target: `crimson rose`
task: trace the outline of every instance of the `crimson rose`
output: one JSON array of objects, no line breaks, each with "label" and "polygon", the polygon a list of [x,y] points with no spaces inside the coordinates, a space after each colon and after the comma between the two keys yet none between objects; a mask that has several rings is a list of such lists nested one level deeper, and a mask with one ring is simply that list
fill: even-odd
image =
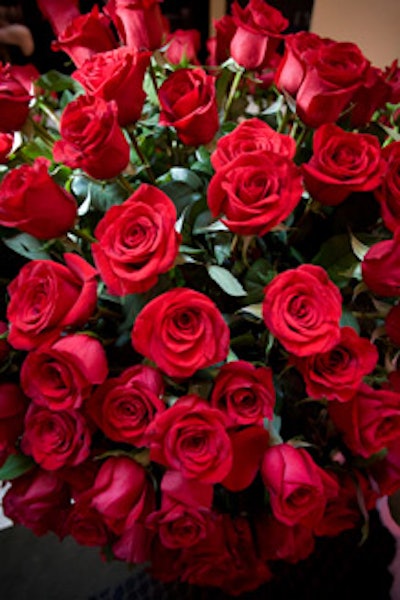
[{"label": "crimson rose", "polygon": [[362,270],[362,276],[365,283],[372,292],[380,296],[388,297],[395,296],[400,296],[400,227],[398,227],[392,239],[375,243],[367,252],[361,264]]},{"label": "crimson rose", "polygon": [[15,73],[12,66],[8,64],[4,65],[0,64],[0,132],[7,133],[20,130],[24,124],[28,116],[31,97],[24,85],[20,82],[18,77]]},{"label": "crimson rose", "polygon": [[199,65],[200,63],[197,56],[201,46],[201,41],[200,32],[196,29],[178,29],[167,36],[166,42],[167,46],[164,55],[165,59],[170,63],[175,65],[184,64]]},{"label": "crimson rose", "polygon": [[220,65],[230,57],[229,49],[232,38],[236,31],[236,26],[231,15],[224,15],[219,20],[214,21],[215,37],[209,38],[206,43],[209,55],[206,61],[206,64],[211,66]]},{"label": "crimson rose", "polygon": [[165,25],[159,4],[161,0],[109,0],[106,5],[105,11],[111,18],[123,43],[130,48],[138,50],[157,50],[162,44]]},{"label": "crimson rose", "polygon": [[383,148],[382,154],[385,164],[383,175],[380,185],[374,192],[376,198],[379,202],[381,207],[382,218],[387,228],[393,232],[400,226],[400,141],[396,141]]}]

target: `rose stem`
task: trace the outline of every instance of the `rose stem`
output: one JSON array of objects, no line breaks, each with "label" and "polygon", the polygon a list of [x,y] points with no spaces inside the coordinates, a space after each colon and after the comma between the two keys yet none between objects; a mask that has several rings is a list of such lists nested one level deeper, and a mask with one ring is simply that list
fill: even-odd
[{"label": "rose stem", "polygon": [[242,67],[240,70],[236,71],[234,79],[230,88],[229,95],[226,103],[224,112],[223,121],[224,122],[226,121],[229,114],[230,109],[236,92],[238,88],[243,72],[244,74],[244,70]]}]

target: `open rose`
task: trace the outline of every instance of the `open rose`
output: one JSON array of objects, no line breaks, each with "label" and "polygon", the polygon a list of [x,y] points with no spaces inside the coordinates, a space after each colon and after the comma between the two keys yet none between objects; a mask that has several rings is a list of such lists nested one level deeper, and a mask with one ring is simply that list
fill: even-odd
[{"label": "open rose", "polygon": [[383,172],[383,176],[379,186],[374,192],[375,197],[380,202],[382,218],[387,228],[393,232],[400,226],[400,140],[390,144],[381,150],[385,165]]},{"label": "open rose", "polygon": [[301,174],[297,166],[289,158],[270,151],[264,151],[239,154],[236,158],[219,169],[212,178],[208,189],[207,202],[213,217],[223,215],[222,221],[232,232],[242,235],[254,235],[263,236],[280,223],[290,214],[299,203],[303,191]]},{"label": "open rose", "polygon": [[88,94],[100,97],[107,101],[114,100],[118,107],[118,121],[121,126],[125,126],[135,122],[140,118],[145,98],[143,87],[144,74],[150,61],[150,52],[137,52],[126,47],[122,47],[106,52],[97,53],[83,63],[83,65],[72,74],[73,78],[80,82]]},{"label": "open rose", "polygon": [[325,205],[337,205],[346,199],[351,192],[361,192],[370,191],[378,187],[383,177],[383,164],[379,141],[374,135],[354,132],[346,132],[334,124],[327,124],[321,126],[315,133],[313,139],[313,155],[309,162],[302,165],[305,185],[312,197]]},{"label": "open rose", "polygon": [[147,291],[156,284],[159,275],[172,268],[179,249],[180,235],[175,231],[176,217],[176,209],[169,197],[155,186],[143,184],[121,205],[111,207],[97,225],[95,233],[98,242],[92,245],[93,257],[99,271],[111,294],[122,295]]},{"label": "open rose", "polygon": [[7,227],[15,227],[40,239],[50,239],[64,235],[74,224],[77,214],[77,205],[72,195],[54,181],[47,171],[51,162],[42,157],[38,157],[32,165],[24,164],[9,171],[4,177],[0,185],[0,224]]},{"label": "open rose", "polygon": [[174,127],[183,144],[197,146],[211,142],[219,127],[218,115],[216,99],[215,80],[213,76],[208,74],[201,68],[191,69],[186,68],[173,71],[159,88],[159,99],[161,107],[160,120],[160,125]]},{"label": "open rose", "polygon": [[105,11],[111,18],[123,43],[130,48],[141,50],[156,50],[161,46],[164,34],[165,25],[160,6],[160,0],[109,0],[106,5]]},{"label": "open rose", "polygon": [[11,325],[8,341],[16,349],[30,350],[58,337],[61,332],[72,327],[83,326],[95,310],[97,302],[97,272],[82,258],[76,254],[68,253],[64,255],[65,265],[49,260],[36,260],[29,262],[22,267],[18,275],[9,285],[7,289],[10,299],[7,309],[7,317]]},{"label": "open rose", "polygon": [[193,394],[180,397],[176,403],[166,411],[159,413],[149,426],[147,432],[150,448],[151,459],[181,473],[183,477],[197,480],[203,483],[217,483],[222,481],[230,471],[232,464],[232,454],[231,443],[225,428],[225,419],[223,413],[217,409],[211,408],[208,403],[198,396]]},{"label": "open rose", "polygon": [[367,252],[361,264],[362,270],[362,276],[365,283],[372,292],[380,296],[388,297],[395,296],[400,296],[400,227],[398,227],[392,239],[375,243]]},{"label": "open rose", "polygon": [[8,64],[4,65],[0,64],[0,132],[8,133],[20,130],[24,124],[28,116],[29,110],[29,104],[31,100],[31,96],[14,71],[12,66]]},{"label": "open rose", "polygon": [[148,303],[139,314],[134,324],[132,332],[132,342],[136,351],[154,361],[161,370],[171,377],[181,378],[190,377],[199,369],[207,367],[222,361],[226,358],[229,350],[229,329],[217,307],[206,295],[187,288],[175,288],[157,297]]},{"label": "open rose", "polygon": [[107,102],[99,97],[81,95],[77,99],[70,102],[62,113],[60,127],[61,139],[54,144],[53,152],[54,160],[63,163],[72,168],[80,168],[96,179],[110,179],[120,174],[129,162],[129,146],[118,123],[118,108],[114,101]]},{"label": "open rose", "polygon": [[16,451],[15,445],[24,428],[24,418],[28,403],[26,398],[17,384],[9,382],[0,383],[0,467],[3,463],[8,455]]},{"label": "open rose", "polygon": [[329,278],[325,270],[317,265],[304,264],[297,268],[287,270],[277,275],[265,289],[265,297],[263,303],[263,315],[266,325],[288,351],[298,356],[308,356],[316,353],[327,352],[337,344],[340,338],[340,330],[339,323],[342,311],[342,301],[340,291]]}]

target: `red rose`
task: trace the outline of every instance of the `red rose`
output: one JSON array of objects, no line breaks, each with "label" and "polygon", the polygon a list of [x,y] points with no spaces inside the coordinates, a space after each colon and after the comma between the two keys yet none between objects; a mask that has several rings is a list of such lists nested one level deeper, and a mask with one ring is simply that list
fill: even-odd
[{"label": "red rose", "polygon": [[50,22],[54,32],[58,35],[63,32],[73,19],[80,16],[79,6],[79,0],[69,0],[54,2],[54,0],[37,0],[37,4],[44,18]]},{"label": "red rose", "polygon": [[389,86],[391,91],[390,96],[388,101],[393,104],[398,104],[400,101],[400,68],[398,64],[398,59],[395,59],[390,65],[386,67],[384,74],[387,82]]},{"label": "red rose", "polygon": [[257,519],[256,525],[257,529],[257,540],[262,558],[267,561],[272,560],[283,560],[291,564],[295,564],[302,560],[306,559],[314,550],[315,546],[315,537],[313,531],[309,528],[299,524],[286,525],[277,519],[272,515],[268,515],[265,519]]},{"label": "red rose", "polygon": [[397,304],[390,309],[386,317],[385,322],[385,329],[387,334],[389,338],[395,345],[400,346],[400,304]]},{"label": "red rose", "polygon": [[8,64],[4,65],[0,64],[0,132],[8,133],[20,130],[24,124],[28,116],[31,97],[24,85],[20,82],[14,71],[12,66]]},{"label": "red rose", "polygon": [[165,59],[170,63],[174,65],[185,64],[199,65],[200,63],[197,57],[201,44],[200,32],[196,29],[178,29],[167,36],[166,42],[167,46],[164,55]]},{"label": "red rose", "polygon": [[98,242],[92,245],[93,257],[102,278],[106,284],[110,293],[118,296],[147,291],[156,284],[159,275],[172,268],[179,250],[180,235],[175,231],[176,211],[174,204],[166,194],[154,186],[143,184],[121,205],[111,207],[97,225],[95,233]]},{"label": "red rose", "polygon": [[157,50],[162,44],[165,25],[159,4],[161,0],[109,0],[106,6],[105,11],[112,19],[120,37],[123,43],[129,47],[139,50]]},{"label": "red rose", "polygon": [[79,81],[88,94],[102,98],[107,101],[115,100],[118,108],[118,121],[121,126],[125,126],[135,122],[140,118],[145,98],[143,87],[144,75],[150,61],[150,52],[137,52],[126,47],[121,47],[117,49],[96,54],[84,62],[80,68],[73,72],[72,77]]},{"label": "red rose", "polygon": [[95,510],[86,506],[83,507],[78,503],[73,505],[64,525],[65,531],[65,535],[70,535],[76,540],[78,544],[86,546],[105,546],[112,541],[112,536],[99,513]]},{"label": "red rose", "polygon": [[383,165],[379,141],[374,135],[354,132],[346,132],[334,124],[327,124],[321,126],[315,133],[313,139],[313,155],[308,163],[302,165],[305,185],[312,197],[325,205],[336,205],[342,202],[353,192],[362,192],[374,190],[380,183],[383,175]]},{"label": "red rose", "polygon": [[338,494],[338,485],[335,479],[315,463],[306,450],[302,448],[295,448],[286,443],[270,447],[265,453],[261,467],[261,474],[270,497],[271,508],[275,517],[286,525],[300,524],[313,529],[323,516],[328,499]]},{"label": "red rose", "polygon": [[236,26],[233,19],[230,15],[225,15],[213,23],[215,31],[215,37],[211,38],[207,40],[207,48],[209,55],[206,61],[206,65],[214,66],[219,65],[226,61],[230,56],[229,49],[231,40],[236,30]]},{"label": "red rose", "polygon": [[350,114],[351,128],[359,128],[366,124],[371,120],[374,113],[377,109],[383,108],[390,98],[391,90],[389,82],[385,81],[385,76],[381,69],[376,67],[370,66],[366,74],[365,80],[361,85],[355,94],[352,100],[354,106]]},{"label": "red rose", "polygon": [[196,480],[203,483],[220,483],[232,468],[232,452],[230,440],[226,432],[224,415],[218,410],[210,407],[207,402],[193,394],[188,396],[181,397],[172,407],[163,412],[158,414],[148,428],[147,432],[150,448],[151,459],[172,469],[179,471],[183,477]]},{"label": "red rose", "polygon": [[376,199],[380,202],[382,218],[387,228],[393,232],[400,226],[400,141],[389,144],[382,151],[382,156],[385,162],[385,166],[382,179],[379,186],[374,192]]},{"label": "red rose", "polygon": [[3,464],[9,454],[15,453],[15,445],[24,428],[24,418],[27,407],[27,399],[23,394],[19,386],[10,382],[0,383],[0,466]]},{"label": "red rose", "polygon": [[186,68],[177,70],[171,73],[161,86],[159,90],[159,99],[161,107],[159,124],[163,126],[171,126],[176,129],[179,139],[186,145],[197,146],[211,142],[219,127],[214,76],[207,74],[202,68],[190,69]]},{"label": "red rose", "polygon": [[62,114],[60,127],[61,139],[54,144],[53,151],[54,160],[63,163],[72,168],[80,168],[93,177],[99,179],[109,179],[115,177],[121,173],[129,162],[129,146],[118,123],[118,108],[114,101],[108,102],[98,97],[81,95],[67,105]]},{"label": "red rose", "polygon": [[246,7],[242,8],[238,2],[234,2],[232,6],[232,11],[233,19],[237,29],[231,41],[230,47],[231,55],[238,64],[246,69],[252,70],[261,68],[268,65],[270,59],[274,53],[282,37],[280,34],[289,25],[289,21],[284,17],[280,11],[264,2],[264,0],[250,0]]},{"label": "red rose", "polygon": [[264,418],[272,419],[275,402],[275,393],[272,376],[272,369],[265,367],[257,367],[250,363],[240,359],[223,365],[215,380],[214,386],[211,397],[211,405],[222,410],[226,415],[228,428],[243,425],[261,424]]},{"label": "red rose", "polygon": [[257,118],[251,118],[242,122],[231,132],[218,139],[215,151],[211,155],[211,162],[213,167],[217,171],[233,160],[239,155],[251,152],[258,152],[269,151],[290,158],[294,157],[296,150],[296,145],[294,139],[287,135],[278,133],[265,122]]},{"label": "red rose", "polygon": [[242,429],[230,430],[229,435],[231,443],[233,460],[231,470],[221,483],[227,490],[235,492],[244,490],[250,486],[254,480],[260,468],[261,461],[265,452],[269,445],[269,433],[265,430],[263,426],[253,425]]},{"label": "red rose", "polygon": [[74,17],[69,23],[63,31],[58,34],[58,39],[52,45],[52,49],[65,52],[71,59],[78,68],[89,58],[98,53],[109,51],[116,47],[116,41],[109,25],[109,21],[103,14],[99,12],[98,6],[94,6],[91,12],[87,14]]},{"label": "red rose", "polygon": [[8,490],[3,499],[4,514],[13,521],[30,529],[39,537],[50,531],[60,533],[65,515],[69,506],[69,496],[67,486],[54,474],[38,468],[12,481],[12,487]]},{"label": "red rose", "polygon": [[209,208],[214,217],[224,214],[223,222],[232,232],[242,235],[254,235],[263,236],[289,216],[299,202],[303,191],[301,174],[299,169],[289,158],[270,151],[242,153],[215,173],[210,182],[207,198]]},{"label": "red rose", "polygon": [[385,297],[400,296],[400,226],[396,231],[393,239],[378,242],[371,247],[366,254],[361,264],[363,281],[374,294]]},{"label": "red rose", "polygon": [[21,448],[24,453],[31,456],[43,469],[51,471],[59,469],[66,466],[70,467],[78,465],[88,458],[90,452],[91,434],[85,418],[77,411],[53,411],[36,405],[32,402],[25,417],[25,428],[21,443]]},{"label": "red rose", "polygon": [[132,343],[137,352],[154,361],[161,370],[171,377],[181,378],[190,377],[199,369],[206,368],[224,360],[229,352],[229,329],[215,304],[205,295],[187,288],[175,288],[158,296],[147,304],[139,314],[134,324],[132,332]]},{"label": "red rose", "polygon": [[377,390],[365,384],[361,384],[356,394],[347,403],[330,402],[328,406],[329,415],[337,428],[343,435],[344,442],[353,453],[367,458],[380,451],[397,439],[400,425],[400,393],[383,389]]},{"label": "red rose", "polygon": [[263,303],[263,317],[266,324],[272,333],[288,351],[298,356],[307,356],[328,351],[340,341],[340,329],[339,322],[341,317],[342,307],[341,295],[338,289],[332,282],[324,269],[316,265],[305,264],[295,269],[289,269],[277,275],[265,289],[265,297]]},{"label": "red rose", "polygon": [[0,164],[5,164],[8,162],[8,158],[13,146],[14,140],[14,135],[9,133],[0,133]]},{"label": "red rose", "polygon": [[139,446],[144,445],[144,434],[147,427],[157,414],[165,409],[165,405],[161,398],[164,388],[162,377],[156,369],[148,366],[138,365],[125,370],[119,377],[109,379],[98,388],[88,401],[86,409],[93,420],[109,439]]},{"label": "red rose", "polygon": [[63,337],[51,345],[44,345],[29,353],[24,362],[21,369],[21,385],[27,396],[40,406],[47,407],[53,411],[76,409],[90,396],[94,385],[102,383],[107,375],[107,363],[105,353],[98,339],[81,334]]},{"label": "red rose", "polygon": [[342,327],[340,341],[330,350],[324,353],[315,354],[301,358],[294,358],[293,362],[302,374],[306,385],[307,394],[313,398],[320,398],[335,399],[341,402],[347,401],[355,394],[365,375],[369,374],[375,367],[378,360],[378,353],[376,348],[367,338],[361,338],[352,327]]},{"label": "red rose", "polygon": [[64,235],[74,224],[77,213],[77,205],[73,197],[53,180],[48,171],[50,161],[39,156],[32,165],[24,164],[9,171],[4,177],[0,185],[0,224],[9,227],[15,227],[40,239],[50,239]]},{"label": "red rose", "polygon": [[26,350],[30,350],[57,338],[61,332],[72,327],[83,326],[95,310],[97,302],[97,283],[96,278],[97,272],[82,258],[76,254],[68,253],[64,255],[65,265],[60,264],[50,260],[36,260],[29,262],[22,267],[18,275],[9,285],[7,289],[10,299],[7,309],[7,317],[11,325],[8,340],[14,348]]}]

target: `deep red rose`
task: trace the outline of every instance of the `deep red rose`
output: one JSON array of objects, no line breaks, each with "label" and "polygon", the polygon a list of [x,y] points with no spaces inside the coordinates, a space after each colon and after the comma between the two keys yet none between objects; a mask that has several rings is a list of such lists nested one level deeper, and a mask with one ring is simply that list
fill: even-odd
[{"label": "deep red rose", "polygon": [[12,485],[3,498],[4,513],[9,519],[30,529],[39,537],[51,531],[60,534],[65,516],[69,506],[69,497],[67,485],[54,474],[37,468],[32,471],[12,481]]},{"label": "deep red rose", "polygon": [[159,275],[171,269],[178,254],[181,237],[175,230],[176,220],[176,210],[174,204],[166,194],[156,187],[148,184],[143,184],[121,205],[111,207],[97,225],[94,233],[98,241],[92,245],[93,259],[110,293],[118,296],[147,291],[156,284]]},{"label": "deep red rose", "polygon": [[240,359],[223,365],[215,380],[214,386],[211,397],[211,405],[222,410],[226,415],[228,428],[243,425],[261,424],[264,418],[272,419],[275,402],[275,393],[272,376],[272,369],[265,367],[259,367]]},{"label": "deep red rose", "polygon": [[208,75],[203,69],[199,68],[192,69],[182,68],[171,73],[160,87],[158,95],[161,107],[159,124],[163,126],[171,126],[176,129],[179,139],[186,145],[197,146],[211,142],[219,127],[218,115],[216,98],[215,79],[212,75]]},{"label": "deep red rose", "polygon": [[77,334],[63,337],[51,345],[44,345],[29,353],[24,362],[21,369],[21,384],[24,391],[38,406],[47,407],[53,411],[62,411],[79,408],[90,395],[94,385],[102,383],[106,379],[108,368],[104,350],[100,342],[95,338],[82,334]]},{"label": "deep red rose", "polygon": [[114,101],[108,102],[99,97],[82,95],[67,105],[62,114],[60,127],[61,139],[54,144],[53,151],[54,160],[63,163],[72,168],[80,168],[93,177],[99,179],[109,179],[115,177],[121,173],[129,162],[129,145],[118,123],[118,108]]},{"label": "deep red rose", "polygon": [[29,104],[31,100],[31,96],[25,87],[16,75],[12,66],[8,64],[4,65],[0,64],[0,132],[8,133],[20,130],[24,124],[28,116],[29,110]]},{"label": "deep red rose", "polygon": [[243,9],[238,2],[234,2],[231,8],[234,22],[237,29],[231,41],[230,48],[231,55],[238,64],[246,69],[252,70],[261,68],[268,65],[270,59],[274,53],[282,37],[281,32],[288,27],[289,21],[284,17],[280,11],[269,5],[263,0],[251,0]]},{"label": "deep red rose", "polygon": [[375,135],[353,132],[348,132],[333,124],[326,124],[318,128],[313,137],[313,154],[309,162],[302,165],[305,185],[311,196],[316,200],[325,205],[336,205],[342,202],[353,192],[361,192],[370,191],[378,187],[382,180],[384,168],[379,141]]},{"label": "deep red rose", "polygon": [[123,532],[112,545],[112,551],[115,558],[126,562],[132,565],[136,565],[146,563],[151,563],[151,569],[154,570],[154,561],[159,560],[163,568],[170,573],[172,582],[177,579],[178,575],[175,576],[175,566],[171,568],[175,558],[174,554],[170,549],[166,549],[159,543],[157,548],[157,552],[154,557],[151,555],[152,545],[157,538],[156,534],[150,530],[141,522],[135,521],[131,526],[123,531]]},{"label": "deep red rose", "polygon": [[258,151],[239,155],[233,160],[218,170],[212,178],[208,189],[207,200],[211,212],[214,217],[225,215],[221,220],[232,232],[242,235],[254,235],[263,236],[289,216],[299,202],[303,191],[301,174],[299,169],[291,159],[270,151]]},{"label": "deep red rose", "polygon": [[79,498],[80,506],[88,506],[98,511],[107,527],[116,534],[120,535],[132,526],[137,521],[143,520],[154,508],[154,493],[152,484],[147,479],[146,470],[134,460],[126,456],[114,456],[109,458],[102,464],[92,487]]},{"label": "deep red rose", "polygon": [[385,75],[385,79],[389,85],[391,90],[390,96],[388,101],[393,104],[398,104],[400,101],[400,68],[398,64],[398,59],[395,59],[390,65],[386,67],[384,74]]},{"label": "deep red rose", "polygon": [[359,128],[367,124],[371,119],[375,111],[384,107],[390,98],[391,90],[389,83],[385,80],[385,76],[382,70],[374,66],[370,66],[366,74],[365,80],[361,85],[353,97],[352,101],[354,105],[350,114],[351,128]]},{"label": "deep red rose", "polygon": [[385,329],[387,334],[392,342],[398,346],[400,346],[400,303],[391,308],[385,319]]},{"label": "deep red rose", "polygon": [[159,4],[161,0],[109,0],[104,11],[112,18],[114,24],[123,43],[129,47],[139,50],[156,50],[162,45],[165,29],[165,25]]},{"label": "deep red rose", "polygon": [[213,167],[217,171],[236,158],[237,156],[251,152],[258,152],[269,151],[290,158],[294,157],[296,150],[296,145],[294,139],[287,135],[278,133],[266,123],[260,119],[256,118],[251,118],[242,122],[231,132],[218,139],[215,151],[211,155],[211,162]]},{"label": "deep red rose", "polygon": [[184,65],[190,64],[195,65],[200,65],[200,63],[197,56],[201,46],[201,42],[200,31],[196,29],[178,29],[167,36],[166,42],[167,46],[164,55],[165,59],[170,63],[174,65],[178,65],[182,63]]},{"label": "deep red rose", "polygon": [[75,327],[83,326],[95,310],[97,302],[97,273],[90,264],[78,255],[67,252],[64,256],[65,265],[49,260],[32,260],[22,267],[16,278],[12,280],[7,289],[10,299],[7,309],[7,317],[10,323],[9,343],[16,349],[30,350],[44,343],[56,339],[62,331]]},{"label": "deep red rose", "polygon": [[149,426],[147,432],[151,459],[172,469],[179,471],[185,478],[194,479],[203,483],[220,483],[232,468],[232,452],[230,440],[226,432],[224,414],[220,411],[210,407],[208,403],[198,396],[193,394],[181,397],[170,409],[158,414]]},{"label": "deep red rose", "polygon": [[226,61],[230,56],[229,48],[233,36],[236,31],[236,26],[231,15],[223,15],[220,19],[214,21],[213,25],[215,30],[215,36],[207,40],[207,48],[209,56],[206,61],[206,65],[214,66],[219,65]]},{"label": "deep red rose", "polygon": [[113,538],[112,534],[108,529],[99,513],[96,510],[86,506],[82,506],[78,503],[73,505],[64,525],[65,531],[65,535],[70,535],[81,545],[93,547],[101,546],[105,546],[111,542]]},{"label": "deep red rose", "polygon": [[14,140],[14,135],[9,133],[0,133],[0,164],[5,164],[8,162],[8,158],[13,146]]},{"label": "deep red rose", "polygon": [[93,7],[91,12],[86,14],[77,16],[72,19],[63,31],[58,34],[58,39],[52,45],[52,49],[65,52],[71,59],[78,68],[88,59],[95,54],[111,50],[116,47],[116,41],[112,32],[108,18],[100,12],[97,5]]},{"label": "deep red rose", "polygon": [[296,448],[286,443],[270,447],[265,453],[261,467],[261,474],[265,485],[270,496],[270,501],[273,514],[278,520],[287,525],[300,524],[313,529],[322,517],[329,498],[338,495],[338,485],[336,480],[314,462],[312,458],[304,448]]},{"label": "deep red rose", "polygon": [[313,398],[320,398],[335,399],[341,402],[347,401],[354,395],[362,381],[364,376],[372,372],[378,362],[378,352],[376,348],[368,339],[360,337],[355,330],[350,327],[342,327],[340,341],[332,349],[327,352],[299,358],[294,357],[293,362],[302,374],[306,385],[307,394]]},{"label": "deep red rose", "polygon": [[357,392],[349,401],[342,403],[334,401],[329,403],[328,408],[329,414],[338,430],[342,433],[344,442],[354,454],[367,458],[380,451],[397,439],[400,425],[400,393],[382,389],[377,390],[363,383],[359,388]]},{"label": "deep red rose", "polygon": [[32,456],[36,463],[46,470],[53,471],[66,466],[70,467],[78,465],[88,458],[90,451],[91,433],[85,418],[77,411],[53,411],[31,403],[25,418],[25,426],[21,444],[21,448],[24,453]]},{"label": "deep red rose", "polygon": [[265,452],[269,445],[269,433],[265,430],[263,426],[253,425],[242,429],[230,430],[229,435],[232,448],[233,460],[231,470],[221,483],[227,489],[234,492],[240,491],[249,487],[254,480],[260,468],[261,461]]},{"label": "deep red rose", "polygon": [[330,43],[308,53],[307,58],[306,73],[297,93],[296,100],[296,111],[301,120],[308,126],[314,128],[326,123],[335,122],[343,111],[349,104],[361,85],[365,82],[370,64],[355,44],[344,42]]},{"label": "deep red rose", "polygon": [[159,372],[150,366],[137,365],[129,368],[122,372],[120,376],[108,380],[100,386],[90,398],[86,406],[87,411],[97,425],[109,439],[139,446],[144,445],[144,434],[147,427],[157,414],[165,409],[165,404],[161,398],[164,389],[163,380]]},{"label": "deep red rose", "polygon": [[390,144],[382,149],[382,156],[385,163],[385,167],[383,171],[383,176],[380,185],[374,192],[375,197],[379,201],[381,208],[381,212],[384,223],[389,230],[393,232],[400,226],[400,140]]},{"label": "deep red rose", "polygon": [[147,304],[139,314],[134,324],[132,332],[132,343],[137,352],[154,361],[160,369],[168,375],[179,379],[189,377],[199,369],[206,368],[224,360],[228,356],[230,335],[229,329],[217,307],[208,296],[187,288],[175,288],[158,296]]},{"label": "deep red rose", "polygon": [[107,101],[115,100],[118,108],[118,121],[121,126],[125,126],[135,122],[140,118],[145,98],[145,93],[143,89],[143,81],[145,72],[150,62],[150,52],[137,52],[126,47],[121,47],[110,51],[96,54],[84,62],[80,68],[73,72],[72,77],[79,81],[88,94],[102,98]]},{"label": "deep red rose", "polygon": [[15,227],[39,239],[50,239],[64,235],[74,224],[77,213],[77,205],[72,195],[54,181],[47,171],[51,162],[42,157],[38,157],[32,165],[24,164],[9,171],[4,177],[0,184],[0,224],[9,227]]},{"label": "deep red rose", "polygon": [[71,21],[80,15],[79,6],[79,0],[57,0],[57,3],[52,0],[37,0],[37,4],[44,18],[50,22],[54,32],[58,35],[64,31]]},{"label": "deep red rose", "polygon": [[275,560],[283,560],[291,564],[295,564],[302,560],[306,559],[314,550],[315,544],[315,537],[312,529],[299,524],[287,525],[278,520],[272,515],[267,515],[264,519],[258,518],[256,523],[257,537],[257,541],[261,557],[266,561]]},{"label": "deep red rose", "polygon": [[15,445],[24,428],[24,418],[27,408],[28,402],[22,391],[18,385],[10,382],[4,382],[0,384],[0,467],[3,463],[9,454],[16,452]]},{"label": "deep red rose", "polygon": [[363,281],[374,294],[385,297],[400,296],[400,226],[394,234],[393,239],[381,241],[374,244],[367,252],[361,264]]},{"label": "deep red rose", "polygon": [[338,343],[340,338],[340,328],[339,323],[342,311],[342,298],[339,290],[332,282],[323,268],[316,265],[305,264],[293,269],[287,270],[277,275],[265,289],[265,297],[263,303],[263,318],[268,328],[287,350],[297,356],[307,356],[328,351]]}]

